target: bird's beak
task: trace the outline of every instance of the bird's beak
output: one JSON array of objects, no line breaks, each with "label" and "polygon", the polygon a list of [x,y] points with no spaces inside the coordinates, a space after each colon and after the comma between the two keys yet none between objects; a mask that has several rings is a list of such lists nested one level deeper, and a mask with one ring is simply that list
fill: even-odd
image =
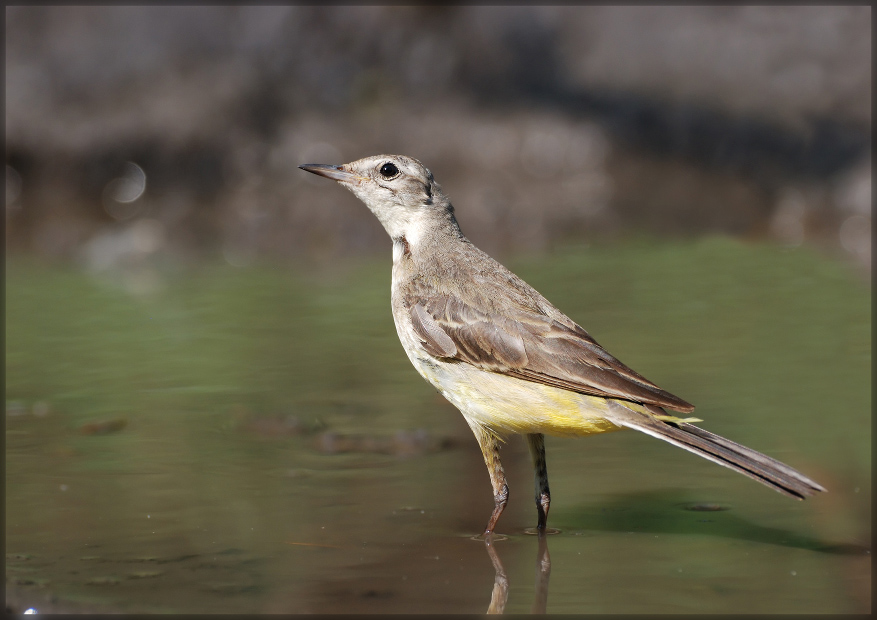
[{"label": "bird's beak", "polygon": [[305,164],[299,166],[300,169],[340,182],[353,183],[367,179],[353,174],[344,170],[342,166],[321,164]]}]

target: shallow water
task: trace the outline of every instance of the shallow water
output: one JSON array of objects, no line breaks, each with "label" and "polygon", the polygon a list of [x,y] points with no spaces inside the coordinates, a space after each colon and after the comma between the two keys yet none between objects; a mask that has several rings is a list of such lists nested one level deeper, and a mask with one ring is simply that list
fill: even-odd
[{"label": "shallow water", "polygon": [[847,266],[810,252],[715,239],[689,243],[580,248],[506,262],[588,331],[613,354],[661,386],[695,404],[702,426],[796,466],[831,490],[805,502],[792,501],[742,476],[638,433],[624,432],[578,440],[547,438],[552,501],[549,525],[561,531],[541,540],[524,532],[536,522],[525,442],[513,437],[502,450],[512,494],[492,545],[470,538],[481,531],[493,505],[480,451],[460,415],[415,374],[397,340],[389,309],[389,258],[314,270],[259,266],[141,266],[101,277],[14,257],[6,261],[6,537],[7,603],[15,610],[149,612],[482,612],[627,613],[863,613],[871,609],[870,290]]}]

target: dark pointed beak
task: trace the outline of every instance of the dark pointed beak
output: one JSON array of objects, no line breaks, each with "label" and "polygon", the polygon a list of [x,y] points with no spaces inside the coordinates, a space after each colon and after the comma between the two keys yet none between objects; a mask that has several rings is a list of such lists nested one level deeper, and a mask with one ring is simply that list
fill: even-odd
[{"label": "dark pointed beak", "polygon": [[364,179],[342,169],[342,166],[321,164],[305,164],[298,167],[304,170],[336,181],[352,183]]}]

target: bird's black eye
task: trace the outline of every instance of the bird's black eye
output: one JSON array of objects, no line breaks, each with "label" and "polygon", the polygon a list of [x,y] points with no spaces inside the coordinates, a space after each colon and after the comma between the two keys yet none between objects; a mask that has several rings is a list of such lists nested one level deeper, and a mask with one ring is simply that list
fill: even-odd
[{"label": "bird's black eye", "polygon": [[393,163],[387,162],[382,165],[379,171],[384,178],[389,179],[399,174],[399,170]]}]

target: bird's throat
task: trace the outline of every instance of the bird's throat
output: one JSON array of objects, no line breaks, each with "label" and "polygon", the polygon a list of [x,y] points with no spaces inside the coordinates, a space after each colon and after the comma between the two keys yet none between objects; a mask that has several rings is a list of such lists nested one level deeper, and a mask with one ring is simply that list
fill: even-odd
[{"label": "bird's throat", "polygon": [[400,236],[393,239],[393,262],[395,263],[406,257],[410,256],[410,246],[405,236]]}]

